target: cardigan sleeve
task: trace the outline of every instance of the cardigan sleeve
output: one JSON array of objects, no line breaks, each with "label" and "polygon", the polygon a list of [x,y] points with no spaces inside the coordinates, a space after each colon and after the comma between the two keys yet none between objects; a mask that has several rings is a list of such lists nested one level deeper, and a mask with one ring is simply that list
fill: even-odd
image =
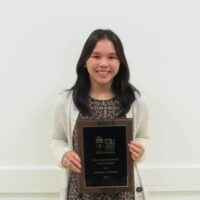
[{"label": "cardigan sleeve", "polygon": [[58,98],[54,107],[53,118],[53,124],[50,136],[48,142],[49,140],[49,146],[54,156],[59,167],[64,168],[62,165],[62,159],[65,153],[73,150],[69,147],[69,145],[68,140],[66,135],[66,113],[65,115],[66,109],[66,96],[63,94],[61,94]]},{"label": "cardigan sleeve", "polygon": [[144,148],[144,152],[141,158],[136,162],[140,162],[144,160],[148,151],[148,143],[150,138],[149,133],[149,110],[146,101],[146,100],[142,93],[137,99],[137,131],[135,137],[135,141],[136,141],[141,144]]}]

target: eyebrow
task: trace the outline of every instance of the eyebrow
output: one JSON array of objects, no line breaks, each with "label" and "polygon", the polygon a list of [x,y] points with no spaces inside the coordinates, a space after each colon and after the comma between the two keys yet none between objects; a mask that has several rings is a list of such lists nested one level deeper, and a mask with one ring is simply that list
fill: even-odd
[{"label": "eyebrow", "polygon": [[[95,51],[91,54],[102,54],[99,52]],[[111,53],[109,53],[109,55],[113,55],[117,56],[117,54],[113,52]]]}]

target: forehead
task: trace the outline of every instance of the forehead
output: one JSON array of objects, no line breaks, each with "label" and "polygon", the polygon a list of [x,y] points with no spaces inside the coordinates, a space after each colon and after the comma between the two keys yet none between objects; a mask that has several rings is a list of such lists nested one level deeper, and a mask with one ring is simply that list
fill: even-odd
[{"label": "forehead", "polygon": [[115,47],[112,41],[111,41],[107,39],[101,39],[103,40],[99,40],[96,44],[95,48],[93,49],[93,53],[116,53]]}]

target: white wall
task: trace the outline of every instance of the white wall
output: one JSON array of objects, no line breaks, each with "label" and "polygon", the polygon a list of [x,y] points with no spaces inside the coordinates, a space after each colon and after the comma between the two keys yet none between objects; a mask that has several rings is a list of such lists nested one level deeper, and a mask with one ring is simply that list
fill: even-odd
[{"label": "white wall", "polygon": [[199,10],[200,2],[196,0],[146,0],[136,1],[128,0],[120,1],[112,0],[108,1],[104,0],[100,1],[88,0],[81,1],[25,0],[1,0],[0,5],[0,89],[1,93],[0,116],[0,132],[1,136],[0,145],[0,199],[58,199],[58,191],[61,173],[56,166],[48,147],[47,140],[51,126],[52,108],[58,92],[64,88],[71,87],[76,78],[75,69],[76,63],[83,45],[90,32],[97,28],[111,28],[119,35],[124,45],[126,54],[130,67],[133,84],[146,94],[151,112],[151,137],[150,152],[147,159],[141,166],[144,179],[150,194],[150,200],[199,199],[200,195],[200,160],[199,151],[200,129],[199,116],[200,104],[199,81],[200,29],[199,23],[200,15]]}]

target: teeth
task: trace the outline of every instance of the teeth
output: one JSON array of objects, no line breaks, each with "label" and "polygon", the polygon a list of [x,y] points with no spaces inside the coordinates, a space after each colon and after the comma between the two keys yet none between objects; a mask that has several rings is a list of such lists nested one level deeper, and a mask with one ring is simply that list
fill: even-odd
[{"label": "teeth", "polygon": [[100,72],[100,71],[97,73],[106,74],[109,72]]}]

